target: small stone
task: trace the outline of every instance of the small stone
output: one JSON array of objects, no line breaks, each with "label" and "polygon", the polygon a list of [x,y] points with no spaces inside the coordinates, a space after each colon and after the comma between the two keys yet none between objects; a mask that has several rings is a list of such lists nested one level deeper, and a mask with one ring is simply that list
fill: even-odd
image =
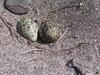
[{"label": "small stone", "polygon": [[21,19],[17,24],[17,32],[23,37],[33,42],[37,40],[38,32],[39,27],[37,23],[38,22],[33,21],[32,23],[31,19],[27,18],[28,17],[25,17],[21,18]]},{"label": "small stone", "polygon": [[52,43],[56,42],[59,38],[60,34],[60,30],[59,27],[51,25],[50,26],[44,25],[40,27],[39,32],[39,40],[43,43]]},{"label": "small stone", "polygon": [[26,1],[27,0],[5,0],[3,5],[4,5],[5,8],[11,12],[15,14],[24,15],[22,14],[27,14],[29,11],[28,5]]}]

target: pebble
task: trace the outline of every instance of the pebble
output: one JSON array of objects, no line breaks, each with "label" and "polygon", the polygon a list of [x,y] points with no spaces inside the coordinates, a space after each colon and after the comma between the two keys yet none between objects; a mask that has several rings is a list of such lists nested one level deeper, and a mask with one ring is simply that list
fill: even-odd
[{"label": "pebble", "polygon": [[29,12],[28,4],[27,4],[26,0],[5,0],[3,5],[4,5],[5,8],[11,12],[15,14],[21,15],[26,14]]}]

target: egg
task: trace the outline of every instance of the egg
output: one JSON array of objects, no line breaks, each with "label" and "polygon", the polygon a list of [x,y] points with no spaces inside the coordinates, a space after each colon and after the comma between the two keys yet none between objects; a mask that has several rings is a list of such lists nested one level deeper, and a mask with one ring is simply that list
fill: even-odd
[{"label": "egg", "polygon": [[27,17],[23,17],[20,19],[21,20],[17,22],[17,32],[23,37],[33,42],[37,40],[38,34],[39,25],[38,24],[36,21],[33,21]]},{"label": "egg", "polygon": [[42,43],[53,43],[57,41],[59,39],[60,35],[60,31],[59,27],[58,27],[54,25],[41,25],[41,27],[39,29],[39,38]]}]

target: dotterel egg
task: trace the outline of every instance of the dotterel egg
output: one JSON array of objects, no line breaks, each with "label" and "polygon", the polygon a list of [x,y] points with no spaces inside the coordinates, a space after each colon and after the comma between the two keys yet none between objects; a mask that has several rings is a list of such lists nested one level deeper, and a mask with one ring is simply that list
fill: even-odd
[{"label": "dotterel egg", "polygon": [[49,25],[42,25],[44,26],[41,25],[40,29],[39,27],[39,37],[41,42],[44,43],[52,43],[56,42],[59,38],[60,36],[60,32],[59,27],[53,25],[47,26]]},{"label": "dotterel egg", "polygon": [[24,18],[21,18],[19,22],[17,22],[17,32],[23,37],[27,39],[32,41],[33,42],[37,40],[38,35],[38,31],[39,27],[37,23],[38,22],[33,21],[32,23],[32,20],[26,17],[22,17]]}]

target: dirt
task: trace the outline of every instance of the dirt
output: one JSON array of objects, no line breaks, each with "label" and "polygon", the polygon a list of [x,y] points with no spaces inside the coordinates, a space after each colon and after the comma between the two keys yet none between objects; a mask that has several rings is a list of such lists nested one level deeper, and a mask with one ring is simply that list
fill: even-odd
[{"label": "dirt", "polygon": [[[3,0],[0,0],[0,5],[1,3],[2,8],[0,8],[0,75],[100,75],[100,0],[28,0],[30,11],[28,14],[24,15],[17,15],[7,10],[3,7]],[[49,26],[49,24],[58,26],[61,28],[62,32],[61,36],[57,42],[55,43],[46,44],[42,44],[37,42],[26,42],[29,40],[27,40],[22,37],[17,33],[16,28],[17,21],[19,21],[21,17],[26,16],[32,19],[32,20],[36,20],[40,22],[46,22]],[[74,60],[71,62],[69,61]]]}]

